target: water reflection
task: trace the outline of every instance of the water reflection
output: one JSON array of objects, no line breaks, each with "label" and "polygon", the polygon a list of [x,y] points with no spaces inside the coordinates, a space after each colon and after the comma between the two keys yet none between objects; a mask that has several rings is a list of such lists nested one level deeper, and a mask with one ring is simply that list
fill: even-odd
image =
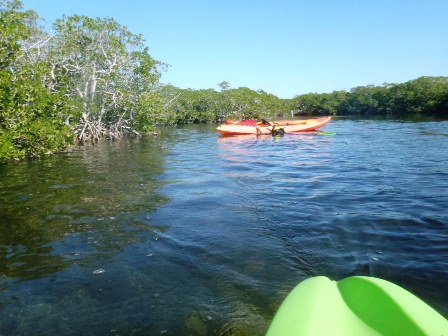
[{"label": "water reflection", "polygon": [[39,278],[48,274],[59,271],[67,267],[68,263],[61,255],[52,255],[53,249],[50,245],[56,235],[49,234],[47,230],[43,230],[39,226],[27,221],[24,217],[19,217],[7,209],[1,209],[0,222],[0,269],[3,276],[25,280]]},{"label": "water reflection", "polygon": [[79,149],[70,154],[48,158],[38,162],[24,163],[2,167],[0,185],[0,268],[3,274],[9,277],[23,280],[42,277],[58,271],[77,263],[84,264],[100,256],[107,258],[121,250],[127,245],[142,240],[142,232],[156,237],[168,227],[152,227],[147,215],[167,200],[157,192],[162,183],[156,179],[163,172],[164,154],[159,144],[155,145],[150,142],[136,145],[131,141],[125,142]]}]

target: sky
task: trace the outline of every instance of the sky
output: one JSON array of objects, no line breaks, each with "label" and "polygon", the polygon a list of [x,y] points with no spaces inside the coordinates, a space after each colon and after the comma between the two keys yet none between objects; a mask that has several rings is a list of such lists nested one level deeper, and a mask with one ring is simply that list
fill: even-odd
[{"label": "sky", "polygon": [[153,58],[170,65],[167,71],[162,74],[161,82],[183,88],[220,90],[218,84],[224,81],[229,82],[231,88],[247,87],[253,90],[263,90],[282,98],[292,98],[297,95],[313,92],[321,93],[349,89],[359,86],[401,83],[423,76],[448,76],[448,0],[440,0],[125,0],[22,0],[25,9],[35,10],[50,29],[53,22],[65,15],[81,14],[91,17],[111,17],[134,34],[142,34]]}]

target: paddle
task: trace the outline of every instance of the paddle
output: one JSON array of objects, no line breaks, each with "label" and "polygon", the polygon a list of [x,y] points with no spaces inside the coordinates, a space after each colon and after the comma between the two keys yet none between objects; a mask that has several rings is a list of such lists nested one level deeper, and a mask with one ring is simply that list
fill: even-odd
[{"label": "paddle", "polygon": [[315,131],[316,134],[328,136],[333,136],[337,134],[333,132],[326,132],[322,131],[322,132],[317,131],[316,133]]}]

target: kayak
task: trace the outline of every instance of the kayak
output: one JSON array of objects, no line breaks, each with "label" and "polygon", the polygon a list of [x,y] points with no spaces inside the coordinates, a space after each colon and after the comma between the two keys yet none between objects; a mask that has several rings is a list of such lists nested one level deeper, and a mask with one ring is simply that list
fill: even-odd
[{"label": "kayak", "polygon": [[448,321],[435,310],[417,297],[399,286],[388,281],[373,277],[355,276],[347,278],[337,282],[322,276],[318,276],[306,280],[298,284],[289,294],[279,308],[265,336],[319,336],[323,335],[342,336],[417,335],[432,335],[437,336],[448,335]]},{"label": "kayak", "polygon": [[315,122],[319,122],[322,120],[328,119],[329,122],[331,119],[331,117],[324,117],[322,118],[303,119],[291,120],[276,120],[271,123],[281,126],[300,125],[311,124]]},{"label": "kayak", "polygon": [[288,133],[307,132],[314,131],[326,125],[331,120],[331,116],[326,117],[291,121],[277,121],[269,123],[264,123],[244,124],[244,122],[230,121],[217,127],[217,131],[224,135],[231,135],[254,134],[258,135],[269,134],[273,134],[277,130],[282,130],[282,133]]}]

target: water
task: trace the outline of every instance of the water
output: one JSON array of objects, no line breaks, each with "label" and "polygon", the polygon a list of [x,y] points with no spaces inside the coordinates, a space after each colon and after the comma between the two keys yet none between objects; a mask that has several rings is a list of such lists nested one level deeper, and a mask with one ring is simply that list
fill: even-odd
[{"label": "water", "polygon": [[298,282],[310,276],[325,275],[337,280],[352,275],[373,275],[393,281],[420,296],[443,314],[448,317],[448,171],[448,122],[353,121],[341,119],[333,121],[325,127],[326,134],[286,135],[280,139],[244,137],[219,138],[211,126],[189,126],[167,131],[156,139],[106,143],[36,162],[15,164],[0,168],[0,335],[263,335],[281,301]]}]

